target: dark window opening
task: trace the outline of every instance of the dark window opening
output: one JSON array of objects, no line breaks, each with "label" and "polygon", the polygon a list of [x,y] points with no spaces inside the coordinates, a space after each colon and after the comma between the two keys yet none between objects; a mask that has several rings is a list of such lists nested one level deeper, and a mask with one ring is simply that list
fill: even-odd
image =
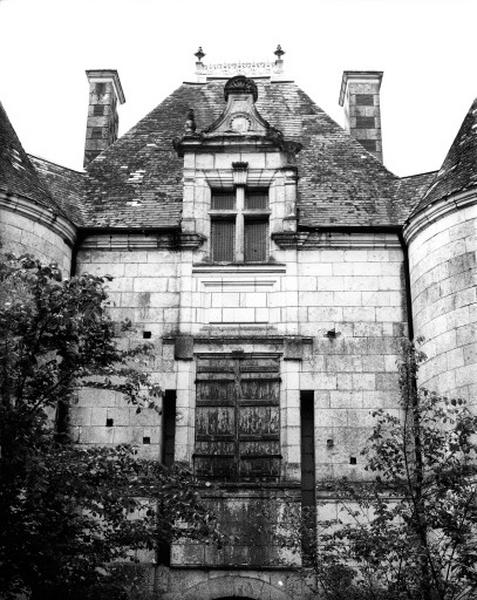
[{"label": "dark window opening", "polygon": [[245,210],[263,210],[268,209],[268,190],[246,190],[245,199]]},{"label": "dark window opening", "polygon": [[[269,244],[268,240],[269,202],[267,189],[245,189],[237,188],[237,190],[212,190],[211,202],[211,227],[210,244],[212,261],[217,262],[265,262],[268,257]],[[220,210],[223,214],[218,214]]]},{"label": "dark window opening", "polygon": [[302,558],[305,565],[312,564],[315,555],[316,543],[316,510],[315,487],[316,482],[315,467],[315,449],[314,404],[314,391],[300,391],[300,398],[301,451],[301,477],[302,499],[302,513],[304,521],[302,544]]},{"label": "dark window opening", "polygon": [[375,123],[375,118],[373,117],[361,116],[357,116],[356,119],[356,128],[363,129],[375,128],[376,124]]},{"label": "dark window opening", "polygon": [[92,131],[91,135],[92,139],[101,139],[103,136],[103,130],[100,128],[93,128]]},{"label": "dark window opening", "polygon": [[374,104],[374,98],[373,94],[356,94],[356,105],[367,106],[373,106]]},{"label": "dark window opening", "polygon": [[234,260],[235,238],[235,220],[216,219],[211,220],[211,236],[212,258],[214,262],[231,262]]},{"label": "dark window opening", "polygon": [[106,427],[112,427],[114,423],[114,419],[112,418],[107,418],[106,421]]},{"label": "dark window opening", "polygon": [[359,141],[364,148],[369,151],[376,151],[377,147],[376,144],[376,140],[358,140],[360,139],[356,140]]},{"label": "dark window opening", "polygon": [[267,260],[268,236],[268,219],[264,220],[246,219],[244,227],[245,236],[244,237],[244,257],[246,262],[263,262]]},{"label": "dark window opening", "polygon": [[145,445],[149,445],[151,442],[151,438],[148,436],[144,436],[143,439],[143,444]]},{"label": "dark window opening", "polygon": [[357,461],[356,457],[352,457],[354,456],[350,457],[350,464],[352,465],[356,465],[357,463]]},{"label": "dark window opening", "polygon": [[[161,461],[165,466],[170,467],[174,462],[175,433],[176,427],[176,390],[166,390],[163,397],[162,424],[162,452]],[[171,551],[171,544],[167,541],[160,541],[157,546],[156,555],[157,563],[168,566],[170,565]]]},{"label": "dark window opening", "polygon": [[260,482],[275,482],[279,481],[281,460],[280,446],[279,383],[279,359],[274,355],[241,354],[204,356],[198,358],[196,388],[196,433],[194,463],[197,476],[208,479],[224,481]]},{"label": "dark window opening", "polygon": [[69,412],[69,407],[67,402],[60,400],[57,405],[56,409],[55,422],[55,430],[56,438],[60,441],[65,440],[68,434]]},{"label": "dark window opening", "polygon": [[93,106],[93,115],[96,116],[103,116],[104,114],[104,110],[105,106],[100,104],[97,104]]},{"label": "dark window opening", "polygon": [[162,428],[163,436],[162,445],[162,463],[167,466],[171,466],[174,461],[175,433],[176,427],[176,390],[166,390],[163,399],[163,406],[162,417],[163,421]]},{"label": "dark window opening", "polygon": [[152,335],[151,331],[143,331],[143,339],[150,339]]},{"label": "dark window opening", "polygon": [[96,83],[95,86],[95,90],[96,94],[101,95],[99,94],[104,94],[106,90],[106,83],[102,82],[100,83]]},{"label": "dark window opening", "polygon": [[211,209],[214,210],[234,210],[236,201],[235,191],[232,190],[228,191],[216,191],[214,190],[212,194]]}]

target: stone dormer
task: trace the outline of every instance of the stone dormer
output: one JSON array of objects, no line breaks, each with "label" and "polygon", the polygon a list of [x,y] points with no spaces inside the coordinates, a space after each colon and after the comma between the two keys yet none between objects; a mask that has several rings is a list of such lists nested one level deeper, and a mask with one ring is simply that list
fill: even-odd
[{"label": "stone dormer", "polygon": [[204,260],[229,263],[266,262],[273,260],[276,248],[271,240],[272,234],[296,229],[296,192],[297,172],[295,156],[301,148],[300,144],[286,140],[281,132],[262,117],[256,107],[258,91],[255,81],[242,74],[228,79],[224,86],[225,107],[221,115],[204,129],[198,133],[192,107],[187,114],[184,135],[175,140],[175,147],[180,156],[184,156],[184,187],[182,229],[184,233],[195,234],[204,239]]}]

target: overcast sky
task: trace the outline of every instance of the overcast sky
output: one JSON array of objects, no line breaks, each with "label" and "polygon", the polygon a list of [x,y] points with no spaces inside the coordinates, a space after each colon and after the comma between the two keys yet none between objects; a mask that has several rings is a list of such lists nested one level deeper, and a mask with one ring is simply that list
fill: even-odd
[{"label": "overcast sky", "polygon": [[206,52],[205,63],[244,60],[272,60],[277,43],[283,46],[286,72],[334,119],[343,125],[342,109],[337,105],[342,70],[384,70],[381,98],[385,165],[400,176],[438,169],[473,99],[477,96],[476,42],[477,0],[194,0],[0,0],[0,97],[26,151],[80,171],[82,164],[88,93],[85,68],[118,68],[127,103],[120,107],[120,134],[124,133],[185,80],[194,80],[194,53],[201,44]]}]

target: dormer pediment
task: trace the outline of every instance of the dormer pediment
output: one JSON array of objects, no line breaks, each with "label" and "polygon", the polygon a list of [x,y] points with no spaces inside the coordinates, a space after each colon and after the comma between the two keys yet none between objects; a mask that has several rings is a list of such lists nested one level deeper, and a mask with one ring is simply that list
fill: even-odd
[{"label": "dormer pediment", "polygon": [[224,97],[227,104],[221,116],[203,132],[207,137],[215,135],[261,135],[265,136],[270,129],[270,125],[261,116],[254,105],[258,95],[257,87],[254,81],[244,76],[239,75],[228,80],[224,88]]},{"label": "dormer pediment", "polygon": [[184,153],[238,151],[284,151],[290,155],[290,162],[294,161],[294,155],[300,150],[301,145],[295,142],[286,142],[281,132],[269,124],[259,113],[255,105],[258,95],[257,86],[253,79],[238,75],[228,80],[224,87],[225,108],[220,117],[202,131],[197,133],[193,109],[189,110],[185,124],[185,134],[180,138],[176,138],[173,142],[174,147],[181,157]]}]

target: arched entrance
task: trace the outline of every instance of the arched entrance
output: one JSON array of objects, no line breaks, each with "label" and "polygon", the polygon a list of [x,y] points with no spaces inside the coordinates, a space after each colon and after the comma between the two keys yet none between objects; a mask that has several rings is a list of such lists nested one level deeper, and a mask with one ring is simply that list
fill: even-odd
[{"label": "arched entrance", "polygon": [[257,578],[252,577],[227,575],[223,577],[213,577],[183,590],[176,594],[172,593],[165,596],[165,600],[278,600],[292,600],[292,598],[280,588]]}]

